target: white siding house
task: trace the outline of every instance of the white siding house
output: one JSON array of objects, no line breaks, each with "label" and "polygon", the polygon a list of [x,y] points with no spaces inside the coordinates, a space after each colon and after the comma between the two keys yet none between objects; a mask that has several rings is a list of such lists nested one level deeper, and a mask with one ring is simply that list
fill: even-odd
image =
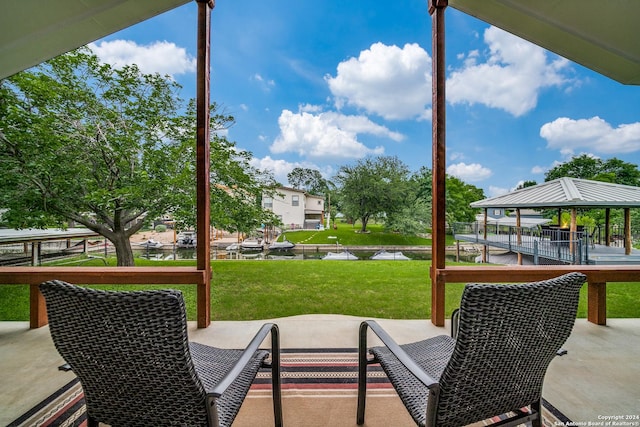
[{"label": "white siding house", "polygon": [[270,210],[282,221],[284,229],[313,229],[317,228],[323,224],[324,212],[324,197],[310,194],[304,191],[286,187],[281,187],[276,190],[275,197],[263,196],[262,201],[263,208]]}]

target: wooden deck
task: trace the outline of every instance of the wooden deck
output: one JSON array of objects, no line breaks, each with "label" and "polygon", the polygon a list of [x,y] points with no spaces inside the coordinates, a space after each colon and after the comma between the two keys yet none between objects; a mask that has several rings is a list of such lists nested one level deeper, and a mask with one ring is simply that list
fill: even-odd
[{"label": "wooden deck", "polygon": [[557,241],[533,235],[523,234],[519,236],[515,234],[489,234],[485,237],[477,234],[455,234],[456,240],[483,245],[529,256],[534,264],[548,264],[550,260],[557,263],[572,264],[605,265],[619,265],[640,264],[640,251],[632,249],[630,255],[625,255],[625,248],[595,244],[588,244],[582,240],[572,241],[565,240]]}]

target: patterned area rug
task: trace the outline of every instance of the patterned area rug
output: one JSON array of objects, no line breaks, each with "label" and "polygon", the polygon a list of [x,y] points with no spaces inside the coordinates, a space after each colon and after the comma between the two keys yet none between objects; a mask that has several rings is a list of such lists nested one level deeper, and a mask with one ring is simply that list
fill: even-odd
[{"label": "patterned area rug", "polygon": [[[284,418],[287,426],[331,426],[344,425],[355,426],[355,405],[357,393],[357,352],[352,349],[285,349],[281,355]],[[82,388],[76,378],[11,423],[8,427],[41,426],[86,426],[86,415]],[[382,425],[414,425],[403,407],[392,386],[379,366],[369,366],[368,399],[377,399],[376,405],[367,405],[367,425],[374,425],[375,419]],[[258,375],[234,425],[246,426],[273,425],[262,417],[270,410],[270,370],[262,370]],[[550,427],[569,424],[571,422],[549,403],[543,400],[543,425]],[[490,425],[502,418],[497,417],[475,425],[477,426]],[[339,421],[331,418],[340,417]],[[379,413],[375,412],[377,406]]]}]

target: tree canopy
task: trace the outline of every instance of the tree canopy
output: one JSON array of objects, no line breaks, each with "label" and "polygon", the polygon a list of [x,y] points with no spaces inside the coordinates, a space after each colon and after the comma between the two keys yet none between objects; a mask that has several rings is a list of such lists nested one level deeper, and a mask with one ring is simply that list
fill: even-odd
[{"label": "tree canopy", "polygon": [[286,175],[290,186],[291,185],[294,189],[303,190],[311,194],[322,195],[328,191],[328,184],[319,171],[315,169],[296,167]]},{"label": "tree canopy", "polygon": [[[117,68],[104,64],[86,47],[45,62],[32,70],[25,71],[0,82],[0,202],[7,210],[2,217],[11,226],[18,228],[63,225],[72,220],[104,236],[115,245],[118,265],[134,265],[129,238],[147,222],[165,214],[173,214],[192,225],[195,217],[195,109],[193,101],[186,106],[178,95],[181,86],[166,76],[142,74],[136,66]],[[251,154],[235,150],[234,144],[219,135],[212,140],[212,176],[214,200],[230,201],[218,191],[222,187],[246,194],[260,195],[261,182],[256,181],[250,170],[244,168]],[[216,113],[213,105],[211,129],[215,131],[230,126],[234,119]],[[218,214],[225,211],[227,218],[243,216],[231,208],[212,208],[216,219],[223,218]]]},{"label": "tree canopy", "polygon": [[604,160],[585,154],[575,157],[564,163],[558,165],[545,173],[545,181],[549,181],[558,178],[567,177],[600,181],[635,186],[640,186],[640,172],[637,165],[623,161],[614,157],[608,160]]},{"label": "tree canopy", "polygon": [[404,201],[408,190],[408,179],[409,171],[406,165],[396,157],[383,156],[374,158],[369,157],[359,161],[354,165],[341,166],[334,180],[339,183],[340,191],[340,206],[343,213],[349,217],[361,220],[361,231],[366,232],[367,223],[371,218],[382,214],[389,216],[401,209],[404,205]]}]

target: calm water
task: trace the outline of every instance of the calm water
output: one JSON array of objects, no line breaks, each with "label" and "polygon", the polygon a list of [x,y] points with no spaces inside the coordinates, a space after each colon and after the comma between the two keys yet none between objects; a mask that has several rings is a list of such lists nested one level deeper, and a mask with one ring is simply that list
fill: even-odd
[{"label": "calm water", "polygon": [[[292,251],[231,252],[213,249],[211,258],[220,260],[225,259],[262,260],[266,259],[271,260],[318,260],[323,258],[328,252],[315,250],[303,251],[298,250]],[[196,260],[196,251],[193,249],[162,249],[134,249],[134,256],[152,260]],[[428,251],[401,251],[403,254],[413,260],[431,260],[431,253]],[[358,257],[359,260],[370,260],[369,258],[375,254],[375,251],[366,250],[348,249],[351,253]],[[460,254],[460,262],[474,262],[477,254]],[[456,256],[454,252],[446,255],[447,261],[456,261]]]}]

